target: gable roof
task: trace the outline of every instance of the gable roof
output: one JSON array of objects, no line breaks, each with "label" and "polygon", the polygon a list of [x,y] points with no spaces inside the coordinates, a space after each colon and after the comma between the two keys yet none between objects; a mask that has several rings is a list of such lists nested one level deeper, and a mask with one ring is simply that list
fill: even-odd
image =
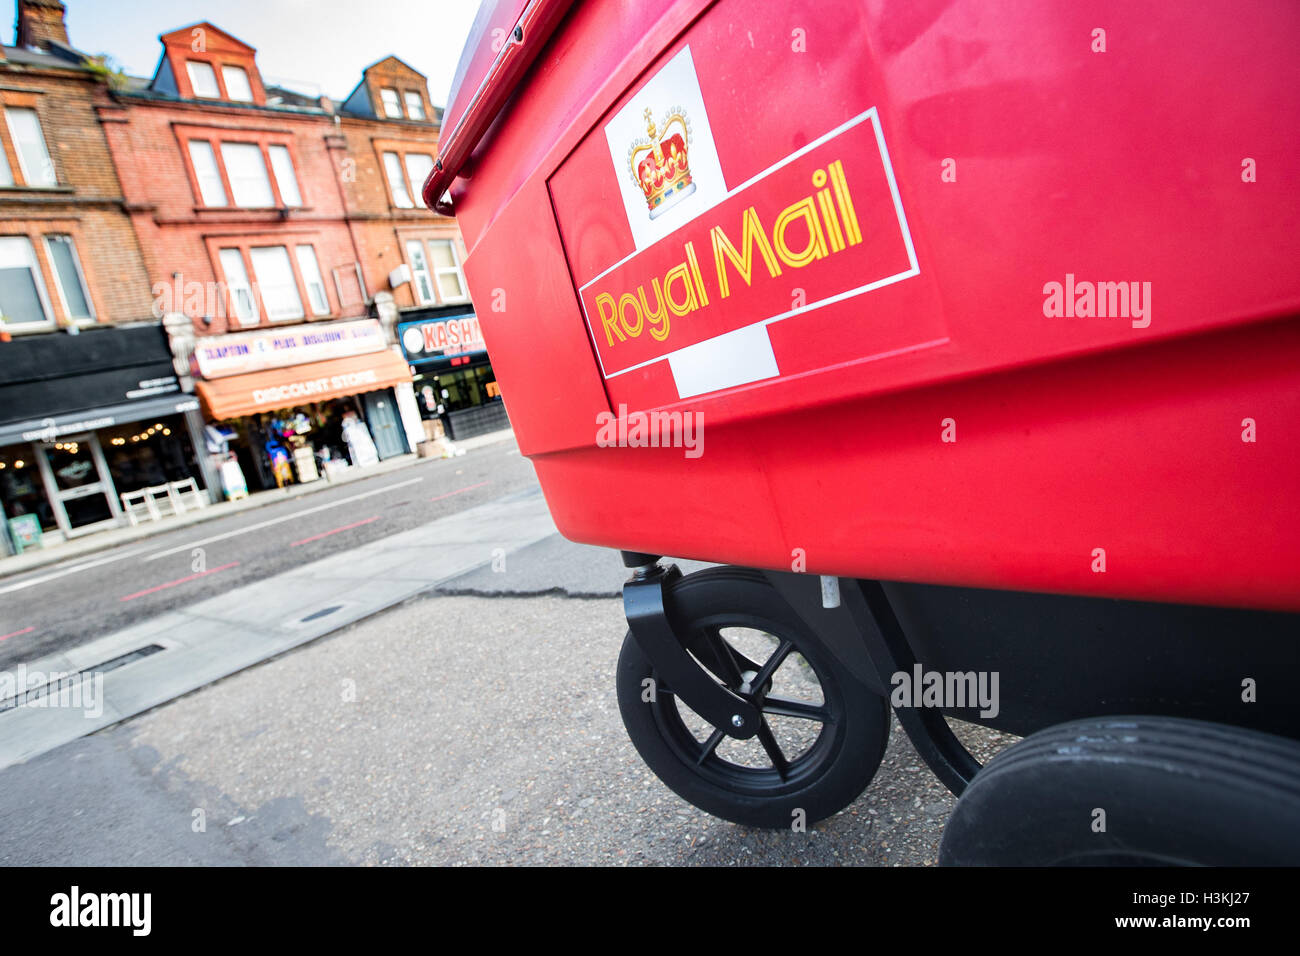
[{"label": "gable roof", "polygon": [[363,75],[369,73],[369,71],[383,65],[393,63],[398,65],[410,73],[423,79],[427,80],[427,77],[396,56],[390,55],[365,67],[362,71]]},{"label": "gable roof", "polygon": [[[170,46],[178,43],[188,45],[192,42],[195,30],[205,31],[205,46],[227,51],[234,51],[255,54],[256,49],[207,21],[202,21],[162,34],[159,38],[164,45]],[[211,43],[213,39],[218,40],[216,44]]]}]

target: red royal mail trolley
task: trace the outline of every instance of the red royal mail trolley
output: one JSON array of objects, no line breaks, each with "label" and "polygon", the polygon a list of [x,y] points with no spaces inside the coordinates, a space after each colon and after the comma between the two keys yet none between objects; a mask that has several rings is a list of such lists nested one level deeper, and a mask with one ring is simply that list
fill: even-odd
[{"label": "red royal mail trolley", "polygon": [[[839,812],[868,785],[885,749],[891,709],[928,765],[960,797],[940,853],[945,862],[1300,862],[1300,211],[1299,7],[1288,0],[1258,2],[1247,17],[1228,1],[1185,3],[831,0],[774,6],[757,0],[642,0],[626,3],[487,0],[460,65],[426,202],[458,220],[470,250],[465,269],[522,452],[532,459],[557,526],[571,539],[624,551],[629,632],[617,669],[620,710],[637,750],[669,787],[701,808],[742,824],[778,827]],[[1026,736],[981,769],[948,727],[952,717]],[[658,563],[665,554],[722,564],[687,577]],[[1104,833],[1089,825],[1102,804],[1110,817]]]}]

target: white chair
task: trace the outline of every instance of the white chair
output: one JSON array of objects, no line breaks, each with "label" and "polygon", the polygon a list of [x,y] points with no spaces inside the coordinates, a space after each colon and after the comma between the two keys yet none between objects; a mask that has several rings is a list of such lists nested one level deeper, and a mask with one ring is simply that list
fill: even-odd
[{"label": "white chair", "polygon": [[[207,506],[206,496],[197,488],[197,484],[194,478],[190,477],[181,481],[171,482],[168,487],[174,510],[178,515],[189,509],[200,509]],[[189,496],[187,505],[185,496]]]},{"label": "white chair", "polygon": [[156,508],[148,498],[147,489],[121,493],[120,496],[123,513],[127,516],[132,526],[138,525],[142,519],[156,520],[160,517]]}]

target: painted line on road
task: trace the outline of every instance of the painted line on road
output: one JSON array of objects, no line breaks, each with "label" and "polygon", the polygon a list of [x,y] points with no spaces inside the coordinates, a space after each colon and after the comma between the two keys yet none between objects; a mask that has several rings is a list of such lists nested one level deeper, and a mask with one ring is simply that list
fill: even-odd
[{"label": "painted line on road", "polygon": [[5,586],[0,588],[0,594],[9,593],[48,582],[75,572],[92,568],[142,553],[148,550],[147,546],[133,549],[120,553],[90,561],[84,562],[47,574]]},{"label": "painted line on road", "polygon": [[338,533],[369,524],[380,519],[380,516],[373,516],[373,517],[356,522],[328,531],[299,540],[291,543],[290,547],[294,547],[315,541]]},{"label": "painted line on road", "polygon": [[0,635],[0,641],[13,637],[29,633],[35,630],[35,626],[31,626],[4,635]]},{"label": "painted line on road", "polygon": [[437,501],[475,489],[482,487],[491,483],[490,480],[483,482],[430,498],[429,501]]},{"label": "painted line on road", "polygon": [[227,539],[311,514],[330,509],[346,503],[385,493],[412,484],[423,481],[423,477],[418,477],[370,491],[348,497],[322,505],[298,511],[291,514],[272,519],[232,531],[198,540],[185,545],[157,552],[142,559],[146,562],[152,561],[201,546]]},{"label": "painted line on road", "polygon": [[195,574],[121,597],[119,600],[123,602],[128,601],[191,581],[205,576],[223,571],[238,565],[238,560],[222,566]]}]

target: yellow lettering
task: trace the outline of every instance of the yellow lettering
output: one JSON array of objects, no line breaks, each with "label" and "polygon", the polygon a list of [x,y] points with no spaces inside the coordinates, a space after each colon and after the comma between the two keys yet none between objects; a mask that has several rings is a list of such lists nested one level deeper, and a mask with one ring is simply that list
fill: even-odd
[{"label": "yellow lettering", "polygon": [[818,201],[826,227],[830,250],[833,253],[845,249],[845,241],[837,218],[835,214],[832,197],[830,189],[822,189],[817,194]]},{"label": "yellow lettering", "polygon": [[693,242],[686,242],[685,251],[697,292],[698,299],[700,307],[705,307],[709,304],[696,254],[694,249]]},{"label": "yellow lettering", "polygon": [[862,236],[850,195],[841,160],[836,160],[828,167],[831,180],[839,207],[849,245],[856,245],[862,241]]},{"label": "yellow lettering", "polygon": [[[687,263],[682,263],[672,269],[666,274],[663,288],[664,298],[670,311],[675,315],[679,317],[686,315],[698,307],[692,282],[690,278]],[[685,294],[684,300],[679,301],[674,297],[673,284],[676,279],[681,279],[681,284]]]},{"label": "yellow lettering", "polygon": [[647,302],[644,285],[638,288],[638,295],[642,311],[651,323],[650,334],[656,341],[664,341],[669,333],[669,317],[659,279],[654,277],[651,284],[655,295],[656,304],[654,309],[650,308]]},{"label": "yellow lettering", "polygon": [[[644,323],[644,317],[640,309],[636,296],[630,293],[624,293],[620,298],[618,304],[619,320],[627,336],[636,337],[641,333]],[[634,327],[626,321],[626,311],[629,304],[636,313],[636,321]]]},{"label": "yellow lettering", "polygon": [[[791,267],[803,267],[818,259],[826,257],[826,241],[817,217],[812,197],[805,198],[785,208],[776,219],[773,232],[774,246],[782,262]],[[785,238],[785,232],[789,225],[797,219],[804,219],[808,230],[808,242],[803,250],[796,252],[790,249]]]},{"label": "yellow lettering", "polygon": [[[616,334],[620,342],[626,340],[618,326],[616,303],[612,295],[605,293],[599,293],[596,298],[596,304],[602,327],[607,337],[607,344],[612,347],[614,340],[611,333]],[[608,305],[608,314],[605,310],[604,305]]]},{"label": "yellow lettering", "polygon": [[751,284],[753,247],[756,243],[771,277],[775,277],[781,274],[780,266],[764,232],[754,207],[750,205],[742,215],[742,244],[745,248],[743,257],[724,233],[721,226],[716,226],[710,231],[721,298],[727,298],[730,293],[724,256],[729,259],[747,285]]}]

